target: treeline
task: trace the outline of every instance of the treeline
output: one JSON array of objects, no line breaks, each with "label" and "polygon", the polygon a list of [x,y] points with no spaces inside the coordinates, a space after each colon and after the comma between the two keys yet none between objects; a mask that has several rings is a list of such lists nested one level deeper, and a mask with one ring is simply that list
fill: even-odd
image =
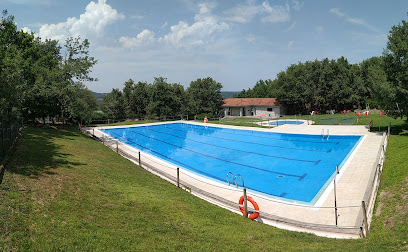
[{"label": "treeline", "polygon": [[105,117],[116,119],[130,118],[161,117],[184,117],[188,116],[192,117],[199,114],[206,114],[210,116],[215,116],[219,114],[223,102],[223,98],[221,94],[222,84],[209,77],[192,81],[186,90],[182,85],[175,83],[168,83],[166,78],[161,77],[157,77],[152,84],[145,82],[135,82],[131,79],[124,83],[123,90],[114,89],[109,93],[105,95],[101,104],[101,110],[105,113]]},{"label": "treeline", "polygon": [[264,98],[271,97],[276,98],[280,104],[286,107],[289,113],[308,113],[313,110],[318,111],[353,109],[357,108],[374,107],[385,110],[394,116],[408,116],[408,24],[404,19],[400,24],[393,26],[388,36],[387,46],[382,56],[369,58],[358,64],[351,64],[343,57],[333,60],[325,59],[293,64],[284,71],[280,72],[274,80],[259,80],[252,89],[244,90],[233,97],[247,97]]},{"label": "treeline", "polygon": [[25,121],[30,120],[50,118],[52,120],[56,119],[62,121],[75,121],[90,120],[97,107],[96,99],[90,90],[83,85],[81,81],[91,81],[96,80],[90,76],[90,70],[97,60],[88,55],[89,41],[78,38],[68,38],[63,48],[54,40],[47,40],[43,41],[32,33],[30,34],[17,29],[13,16],[8,15],[7,11],[3,11],[3,16],[0,20],[0,113],[10,115],[15,118],[24,117]]},{"label": "treeline", "polygon": [[277,99],[279,103],[283,105],[288,109],[288,113],[307,113],[311,111],[342,110],[346,109],[365,108],[367,103],[375,107],[379,106],[377,95],[378,88],[386,86],[386,80],[372,77],[384,75],[383,61],[381,58],[375,57],[365,61],[360,64],[351,64],[343,57],[336,60],[325,59],[293,64],[284,71],[280,72],[275,80],[258,81],[253,89],[244,90],[235,97],[273,97]]}]

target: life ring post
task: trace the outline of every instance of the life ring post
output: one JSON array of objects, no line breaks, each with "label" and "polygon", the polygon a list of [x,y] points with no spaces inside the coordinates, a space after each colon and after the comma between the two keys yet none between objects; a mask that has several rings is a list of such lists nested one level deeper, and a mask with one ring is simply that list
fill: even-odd
[{"label": "life ring post", "polygon": [[[244,189],[244,195],[240,197],[239,202],[239,208],[242,213],[245,217],[250,219],[253,220],[258,218],[259,216],[259,207],[258,205],[252,197],[248,196],[247,197],[246,189]],[[253,213],[249,214],[247,204],[248,201],[252,204],[255,210]]]},{"label": "life ring post", "polygon": [[179,178],[179,167],[177,167],[177,187],[180,187]]},{"label": "life ring post", "polygon": [[246,188],[243,189],[244,199],[244,214],[245,218],[248,218],[248,214],[247,201],[247,195]]}]

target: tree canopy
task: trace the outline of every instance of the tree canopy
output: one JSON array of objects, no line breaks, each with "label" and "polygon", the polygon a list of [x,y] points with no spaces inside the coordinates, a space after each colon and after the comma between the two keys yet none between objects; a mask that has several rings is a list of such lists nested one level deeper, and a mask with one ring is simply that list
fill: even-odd
[{"label": "tree canopy", "polygon": [[[396,116],[408,116],[408,39],[408,23],[406,20],[402,20],[402,22],[392,27],[389,33],[387,45],[383,55],[385,63],[385,71],[387,75],[388,84],[386,82],[387,98],[388,98],[385,103],[392,113]],[[384,76],[380,75],[380,79],[384,79]]]},{"label": "tree canopy", "polygon": [[[192,116],[203,113],[218,115],[224,100],[221,94],[222,84],[209,77],[202,79],[200,78],[191,82],[189,87],[185,90],[181,84],[175,83],[168,83],[166,78],[162,77],[155,77],[153,83],[140,82],[136,83],[131,79],[125,82],[123,90],[113,89],[112,92],[106,95],[102,103],[102,109],[111,117],[116,119],[121,118],[170,117],[179,117]],[[124,108],[118,109],[119,104],[123,104]],[[127,113],[119,112],[123,110]]]},{"label": "tree canopy", "polygon": [[96,107],[96,99],[82,83],[82,81],[92,81],[97,80],[90,76],[91,69],[98,61],[89,55],[89,40],[78,38],[68,38],[64,46],[65,58],[62,54],[62,49],[58,41],[52,40],[43,40],[32,33],[26,33],[17,29],[13,16],[8,15],[7,11],[3,11],[3,17],[0,22],[0,111],[16,111],[27,119],[43,118],[47,117],[73,120],[77,121],[90,120],[90,116]]}]

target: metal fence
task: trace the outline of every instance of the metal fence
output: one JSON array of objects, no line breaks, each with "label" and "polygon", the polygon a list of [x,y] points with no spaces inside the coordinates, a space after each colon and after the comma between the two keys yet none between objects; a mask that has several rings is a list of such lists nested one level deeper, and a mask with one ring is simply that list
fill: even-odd
[{"label": "metal fence", "polygon": [[338,116],[328,117],[314,116],[310,116],[310,119],[316,123],[316,124],[323,125],[353,125],[357,122],[356,121],[354,116],[349,117],[347,116]]},{"label": "metal fence", "polygon": [[373,168],[369,179],[372,183],[367,187],[362,203],[362,207],[365,213],[366,214],[361,216],[362,220],[362,230],[364,235],[367,236],[369,233],[369,229],[373,215],[374,208],[377,195],[380,186],[381,178],[383,167],[385,160],[385,156],[391,129],[389,125],[387,131],[383,133],[383,136],[380,147],[379,147],[376,160],[374,164],[373,163]]},{"label": "metal fence", "polygon": [[[385,161],[385,153],[390,130],[388,127],[388,132],[384,133],[381,146],[378,151],[378,155],[369,178],[370,184],[366,190],[361,204],[351,205],[343,205],[336,203],[336,178],[338,171],[334,170],[334,196],[333,205],[325,206],[311,206],[277,200],[272,198],[255,195],[258,199],[263,201],[265,205],[270,205],[271,207],[265,211],[257,211],[252,207],[248,207],[247,211],[254,212],[259,212],[263,220],[273,223],[277,223],[299,227],[304,230],[313,230],[341,234],[351,234],[355,236],[366,237],[369,233],[369,228],[371,221],[376,197],[380,182],[383,162]],[[234,199],[239,198],[247,194],[242,191],[245,190],[244,184],[237,183],[234,178],[234,184],[230,184],[223,186],[216,183],[212,183],[207,179],[199,177],[188,171],[169,164],[149,154],[135,148],[130,148],[116,139],[101,133],[92,128],[90,129],[82,129],[82,131],[90,135],[119,154],[134,162],[143,168],[198,196],[221,205],[236,212],[244,206],[230,199],[232,194]],[[341,217],[353,211],[356,221],[351,224]],[[304,218],[297,218],[303,215],[317,216],[312,222],[308,217]],[[294,216],[286,215],[285,210],[290,209],[295,211]],[[280,207],[283,211],[277,211]],[[274,211],[269,211],[269,209],[274,209]]]},{"label": "metal fence", "polygon": [[18,116],[18,114],[9,113],[5,112],[0,112],[0,185],[2,182],[5,170],[4,164],[5,164],[14,144],[20,130],[23,124],[22,118]]},{"label": "metal fence", "polygon": [[13,145],[14,141],[18,135],[19,130],[22,126],[22,121],[21,117],[14,115],[10,113],[0,113],[0,164],[2,164],[6,158]]},{"label": "metal fence", "polygon": [[135,118],[131,118],[113,119],[109,119],[93,120],[87,124],[90,125],[96,125],[111,124],[125,122],[135,122],[140,121],[145,123],[147,121],[169,121],[184,120],[188,120],[188,116],[162,116],[160,117],[153,117]]}]

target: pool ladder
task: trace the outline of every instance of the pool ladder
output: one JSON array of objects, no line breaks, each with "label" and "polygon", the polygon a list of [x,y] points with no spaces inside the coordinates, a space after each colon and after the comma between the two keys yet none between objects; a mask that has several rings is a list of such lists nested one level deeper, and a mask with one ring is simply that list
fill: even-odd
[{"label": "pool ladder", "polygon": [[228,185],[230,185],[229,178],[228,180],[228,176],[230,173],[233,179],[233,181],[237,188],[238,188],[238,185],[236,181],[237,176],[239,176],[241,179],[242,183],[242,187],[246,187],[244,185],[244,181],[241,175],[240,174],[236,174],[235,177],[232,172],[228,172],[226,176],[226,179],[228,183]]},{"label": "pool ladder", "polygon": [[328,141],[329,137],[329,129],[327,129],[327,133],[325,136],[324,131],[324,129],[322,129],[322,133],[321,134],[322,140],[325,139],[327,139]]}]

